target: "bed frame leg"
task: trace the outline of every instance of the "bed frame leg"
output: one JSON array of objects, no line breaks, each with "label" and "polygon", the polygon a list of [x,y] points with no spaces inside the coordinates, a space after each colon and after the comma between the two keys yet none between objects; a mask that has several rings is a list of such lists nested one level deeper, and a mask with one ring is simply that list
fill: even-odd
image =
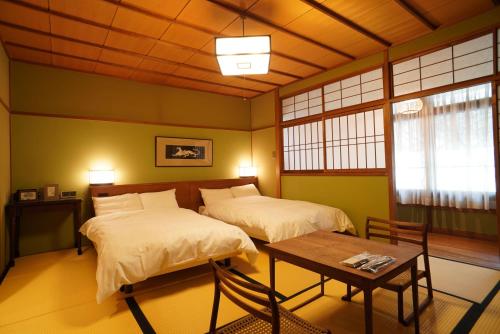
[{"label": "bed frame leg", "polygon": [[122,292],[126,294],[132,293],[133,291],[133,285],[131,284],[127,285],[122,285],[120,288],[120,292]]}]

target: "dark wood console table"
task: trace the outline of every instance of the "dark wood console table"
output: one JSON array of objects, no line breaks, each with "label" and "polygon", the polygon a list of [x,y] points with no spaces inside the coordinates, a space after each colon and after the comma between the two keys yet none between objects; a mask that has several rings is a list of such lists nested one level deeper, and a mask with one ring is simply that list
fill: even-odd
[{"label": "dark wood console table", "polygon": [[6,207],[6,211],[9,218],[10,245],[9,264],[11,267],[15,264],[14,259],[19,256],[19,232],[21,219],[22,215],[25,210],[38,210],[42,211],[59,210],[71,210],[73,214],[73,221],[75,246],[77,249],[78,255],[82,255],[81,244],[81,234],[78,232],[81,225],[81,204],[82,200],[78,198],[72,199],[46,200],[22,201],[16,201],[9,203]]}]

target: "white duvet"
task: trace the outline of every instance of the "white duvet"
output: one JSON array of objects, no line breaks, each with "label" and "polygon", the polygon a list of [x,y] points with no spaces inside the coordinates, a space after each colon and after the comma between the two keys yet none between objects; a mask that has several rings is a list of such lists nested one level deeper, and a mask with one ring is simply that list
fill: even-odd
[{"label": "white duvet", "polygon": [[110,214],[91,218],[79,230],[95,244],[98,256],[98,260],[96,277],[98,288],[96,299],[99,304],[125,284],[132,284],[167,271],[169,267],[186,263],[197,260],[220,256],[237,251],[245,251],[250,262],[254,262],[258,252],[250,238],[239,228],[224,223],[211,218],[202,216],[190,210],[176,208],[159,210],[141,210]]},{"label": "white duvet", "polygon": [[233,225],[239,226],[247,231],[254,231],[257,235],[264,236],[270,242],[276,242],[320,230],[337,231],[342,232],[346,230],[354,234],[356,233],[354,226],[348,217],[342,210],[324,205],[302,201],[279,199],[263,196],[249,196],[222,200],[207,206],[205,214]]}]

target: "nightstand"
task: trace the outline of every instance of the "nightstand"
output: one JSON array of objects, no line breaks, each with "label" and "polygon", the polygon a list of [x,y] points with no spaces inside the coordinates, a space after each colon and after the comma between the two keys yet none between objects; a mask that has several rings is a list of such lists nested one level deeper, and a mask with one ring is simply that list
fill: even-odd
[{"label": "nightstand", "polygon": [[8,216],[10,239],[10,245],[9,264],[11,267],[15,265],[14,258],[19,256],[19,232],[21,220],[24,211],[29,210],[49,211],[54,210],[70,210],[73,214],[74,235],[75,245],[78,255],[82,255],[81,244],[81,234],[78,232],[81,225],[81,204],[82,200],[78,198],[73,199],[44,200],[24,201],[16,201],[9,203],[6,207],[6,211]]}]

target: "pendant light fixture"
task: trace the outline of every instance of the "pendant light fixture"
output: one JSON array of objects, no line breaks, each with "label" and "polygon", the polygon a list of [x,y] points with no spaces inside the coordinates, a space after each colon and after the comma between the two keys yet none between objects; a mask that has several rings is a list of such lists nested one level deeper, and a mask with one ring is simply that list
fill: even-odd
[{"label": "pendant light fixture", "polygon": [[260,36],[245,36],[245,18],[242,16],[243,36],[239,37],[232,37],[216,38],[215,41],[217,59],[222,75],[226,76],[237,75],[267,74],[269,69],[270,55],[270,36],[266,35]]}]

